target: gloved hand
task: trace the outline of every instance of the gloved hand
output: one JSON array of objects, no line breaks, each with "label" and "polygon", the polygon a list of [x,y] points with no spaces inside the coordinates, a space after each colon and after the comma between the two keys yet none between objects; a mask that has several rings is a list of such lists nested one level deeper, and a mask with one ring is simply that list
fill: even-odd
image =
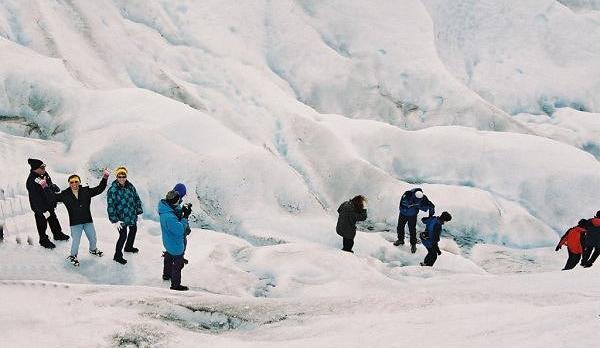
[{"label": "gloved hand", "polygon": [[54,192],[59,192],[61,191],[59,187],[56,184],[52,183],[54,184],[50,185],[51,190]]},{"label": "gloved hand", "polygon": [[108,169],[106,167],[103,171],[103,179],[107,179],[110,175],[110,173]]},{"label": "gloved hand", "polygon": [[559,251],[560,250],[562,246],[561,245],[557,245],[555,249],[555,251]]},{"label": "gloved hand", "polygon": [[48,185],[45,179],[40,178],[36,178],[34,181],[37,183],[44,189],[48,187]]},{"label": "gloved hand", "polygon": [[47,219],[49,218],[51,214],[49,214],[51,213],[47,211],[43,213],[43,216]]},{"label": "gloved hand", "polygon": [[182,206],[182,217],[187,219],[190,215],[192,211],[191,206],[192,208],[192,204],[191,203],[187,203]]},{"label": "gloved hand", "polygon": [[124,222],[119,221],[115,223],[113,223],[113,225],[116,229],[116,230],[120,232],[124,226],[123,223]]}]

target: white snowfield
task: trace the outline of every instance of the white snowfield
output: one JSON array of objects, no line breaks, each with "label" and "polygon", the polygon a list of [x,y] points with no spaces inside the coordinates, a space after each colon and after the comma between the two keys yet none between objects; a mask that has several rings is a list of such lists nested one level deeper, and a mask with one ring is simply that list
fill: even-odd
[{"label": "white snowfield", "polygon": [[[508,347],[593,347],[600,313],[600,266],[560,272],[566,260],[566,246],[558,253],[553,250],[560,236],[581,218],[591,218],[600,207],[600,2],[589,0],[472,1],[468,0],[347,1],[285,0],[278,1],[110,0],[87,1],[5,0],[0,2],[0,213],[5,239],[0,245],[0,347],[188,347],[209,346],[238,347]],[[145,207],[136,241],[140,254],[125,254],[126,266],[111,261],[117,236],[107,218],[105,193],[93,199],[92,209],[103,259],[87,254],[87,238],[82,238],[79,269],[66,262],[71,242],[59,242],[53,251],[40,246],[24,183],[29,171],[26,158],[42,158],[55,183],[66,189],[68,175],[78,173],[86,184],[97,186],[103,169],[125,165]],[[191,291],[175,294],[161,278],[163,249],[156,205],[177,182],[186,183],[194,214],[182,279]],[[443,252],[432,269],[419,267],[427,251],[420,245],[413,255],[408,244],[395,248],[398,203],[404,191],[419,186],[436,205],[436,214],[449,210],[454,219],[445,225],[440,246]],[[353,254],[341,252],[341,239],[335,232],[338,205],[359,193],[368,197],[368,220],[359,226]],[[69,233],[67,210],[60,204],[57,210],[64,232]]]}]

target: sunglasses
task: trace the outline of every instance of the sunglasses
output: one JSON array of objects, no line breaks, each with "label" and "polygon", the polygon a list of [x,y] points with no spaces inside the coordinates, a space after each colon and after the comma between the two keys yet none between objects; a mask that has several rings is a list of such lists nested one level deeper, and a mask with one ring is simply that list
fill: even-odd
[{"label": "sunglasses", "polygon": [[81,182],[78,180],[70,180],[69,183],[72,184],[76,184],[74,183],[78,184]]},{"label": "sunglasses", "polygon": [[127,178],[127,176],[119,175],[116,177],[120,179],[123,178]]}]

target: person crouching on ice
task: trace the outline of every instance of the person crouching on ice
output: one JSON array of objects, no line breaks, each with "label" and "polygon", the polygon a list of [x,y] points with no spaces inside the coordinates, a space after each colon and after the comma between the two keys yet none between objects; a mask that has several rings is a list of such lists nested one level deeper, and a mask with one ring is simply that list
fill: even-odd
[{"label": "person crouching on ice", "polygon": [[163,244],[166,250],[164,257],[163,279],[171,279],[171,285],[170,289],[180,291],[186,291],[189,287],[181,285],[181,273],[184,263],[183,256],[185,248],[184,244],[185,232],[188,222],[188,217],[192,210],[184,210],[181,219],[177,216],[177,211],[182,209],[179,208],[181,200],[177,192],[173,191],[169,191],[164,199],[159,202],[158,207],[162,236]]},{"label": "person crouching on ice", "polygon": [[584,237],[586,231],[585,227],[587,222],[585,219],[581,219],[578,223],[578,225],[569,229],[561,238],[558,244],[555,249],[555,251],[559,251],[563,245],[567,245],[567,248],[569,256],[565,265],[562,270],[568,270],[572,269],[577,265],[581,258],[583,251],[582,240]]},{"label": "person crouching on ice", "polygon": [[433,266],[436,260],[438,255],[442,255],[438,245],[442,229],[442,225],[446,222],[451,221],[452,217],[449,213],[445,211],[438,217],[435,216],[423,218],[421,222],[424,222],[426,227],[425,231],[420,234],[422,244],[426,247],[428,252],[423,262],[420,263],[421,266]]},{"label": "person crouching on ice", "polygon": [[352,249],[354,244],[354,240],[356,233],[356,222],[366,220],[367,216],[367,200],[363,195],[358,195],[348,201],[342,203],[339,207],[337,211],[339,215],[336,227],[336,231],[343,239],[343,246],[342,250],[353,253]]},{"label": "person crouching on ice", "polygon": [[100,194],[104,191],[107,185],[107,181],[110,174],[108,169],[104,169],[102,178],[98,186],[94,187],[84,186],[80,186],[81,180],[77,174],[70,175],[68,179],[69,184],[68,188],[55,195],[55,200],[64,204],[68,212],[71,232],[72,242],[70,255],[67,259],[75,266],[79,266],[79,262],[77,256],[82,233],[84,232],[89,242],[89,253],[95,256],[101,257],[104,253],[98,249],[96,245],[97,241],[95,228],[93,222],[92,215],[90,210],[91,198]]}]

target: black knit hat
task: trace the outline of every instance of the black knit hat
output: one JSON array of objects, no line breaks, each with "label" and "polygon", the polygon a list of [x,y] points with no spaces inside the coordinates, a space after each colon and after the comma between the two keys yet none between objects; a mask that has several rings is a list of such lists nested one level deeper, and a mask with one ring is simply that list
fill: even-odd
[{"label": "black knit hat", "polygon": [[440,219],[445,222],[451,221],[452,219],[452,218],[451,214],[445,211],[440,215]]},{"label": "black knit hat", "polygon": [[599,212],[598,210],[595,217],[597,218],[600,218],[600,209]]},{"label": "black knit hat", "polygon": [[179,200],[180,199],[179,194],[175,191],[170,190],[166,195],[165,199],[167,202],[168,203],[172,205],[176,204]]},{"label": "black knit hat", "polygon": [[42,161],[38,159],[34,159],[30,158],[29,160],[28,158],[28,163],[31,167],[31,170],[34,170],[39,168],[43,166],[45,167],[45,165]]}]

